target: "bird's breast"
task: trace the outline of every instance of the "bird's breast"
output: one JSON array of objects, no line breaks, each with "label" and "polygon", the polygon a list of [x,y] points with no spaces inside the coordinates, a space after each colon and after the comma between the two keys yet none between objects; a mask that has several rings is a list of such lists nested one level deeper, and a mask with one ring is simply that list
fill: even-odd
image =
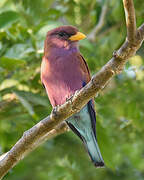
[{"label": "bird's breast", "polygon": [[41,68],[41,78],[43,83],[45,87],[51,103],[54,106],[63,104],[66,100],[66,98],[68,98],[77,90],[81,88],[82,88],[82,86],[84,78],[83,76],[84,76],[82,69],[81,69],[79,60],[77,59],[77,55],[73,56],[70,56],[67,55],[63,56],[57,56],[52,58],[52,57],[47,58],[43,58]]}]

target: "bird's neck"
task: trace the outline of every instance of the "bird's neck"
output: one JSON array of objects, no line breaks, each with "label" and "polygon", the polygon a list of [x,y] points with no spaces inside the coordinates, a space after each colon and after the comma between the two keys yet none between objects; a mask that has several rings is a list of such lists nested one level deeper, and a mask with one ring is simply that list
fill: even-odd
[{"label": "bird's neck", "polygon": [[69,54],[70,55],[78,52],[79,50],[79,48],[77,47],[69,47],[71,48],[65,47],[67,48],[53,48],[53,52],[60,55],[64,55]]},{"label": "bird's neck", "polygon": [[69,44],[71,45],[67,45],[62,47],[54,46],[48,47],[47,51],[44,51],[47,53],[45,55],[48,57],[52,55],[56,56],[54,57],[59,56],[69,56],[70,54],[70,56],[78,53],[79,52],[79,48],[77,44]]}]

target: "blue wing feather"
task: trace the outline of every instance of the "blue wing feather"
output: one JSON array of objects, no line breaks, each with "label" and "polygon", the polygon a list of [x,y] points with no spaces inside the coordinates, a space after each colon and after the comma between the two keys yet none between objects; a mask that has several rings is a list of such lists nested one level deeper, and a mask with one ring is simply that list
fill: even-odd
[{"label": "blue wing feather", "polygon": [[91,122],[93,131],[96,138],[96,114],[94,109],[94,105],[92,100],[91,99],[88,103],[88,111],[90,115]]},{"label": "blue wing feather", "polygon": [[[94,108],[94,104],[93,100],[90,100],[88,103],[88,111],[90,115],[91,119],[92,127],[95,137],[96,137],[96,114]],[[87,83],[83,81],[83,82],[82,86],[83,84],[83,88],[86,84]]]}]

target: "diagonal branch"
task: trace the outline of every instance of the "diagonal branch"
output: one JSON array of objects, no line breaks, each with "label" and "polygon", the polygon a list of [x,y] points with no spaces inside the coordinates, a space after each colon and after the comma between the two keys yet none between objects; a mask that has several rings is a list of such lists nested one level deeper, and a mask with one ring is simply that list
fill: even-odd
[{"label": "diagonal branch", "polygon": [[[11,169],[18,161],[22,160],[27,154],[28,154],[42,144],[46,141],[53,138],[58,135],[63,133],[69,130],[69,129],[66,123],[64,122],[61,123],[53,129],[45,134],[46,135],[42,136],[38,139],[36,139],[34,143],[30,146],[28,147],[30,148],[25,149],[21,155],[22,156],[18,156],[17,159],[13,160],[15,159],[11,159],[9,162],[9,166],[11,163],[12,165]],[[9,156],[11,152],[9,150],[8,152],[1,155],[0,158],[0,166],[1,164],[1,163],[5,157]],[[1,171],[0,172],[0,179],[1,177],[1,173],[3,173],[3,170],[6,170],[4,169],[2,169],[2,171],[1,168],[0,169]],[[20,149],[16,149],[15,154],[17,150],[18,152],[19,150]],[[14,154],[14,151],[13,152]]]},{"label": "diagonal branch", "polygon": [[140,40],[144,38],[144,22],[137,31],[136,38]]},{"label": "diagonal branch", "polygon": [[[126,39],[124,43],[120,48],[118,51],[114,52],[112,59],[105,65],[104,65],[98,73],[92,77],[92,80],[83,88],[79,91],[74,94],[74,96],[61,106],[56,109],[58,110],[52,112],[49,116],[44,119],[27,131],[25,132],[21,138],[6,155],[2,158],[1,157],[0,166],[0,179],[14,166],[29,152],[35,148],[39,143],[43,139],[45,139],[46,134],[50,134],[46,137],[51,137],[55,136],[57,132],[61,133],[59,130],[60,126],[59,128],[55,128],[59,124],[64,120],[80,110],[85,104],[99,92],[99,90],[103,89],[104,87],[112,77],[116,74],[120,73],[123,69],[125,64],[130,57],[133,56],[140,47],[144,39],[144,24],[142,24],[138,29],[135,34],[135,43],[132,42],[134,41],[130,39],[128,40]],[[62,132],[64,132],[66,127],[64,124],[64,130],[62,127]],[[57,129],[57,131],[53,130],[54,128]],[[128,0],[124,0],[128,2],[130,1]],[[128,14],[130,11],[129,9]],[[130,17],[132,16],[127,16]],[[128,26],[127,29],[129,28]],[[52,134],[50,133],[53,132]]]},{"label": "diagonal branch", "polygon": [[[59,135],[60,134],[65,133],[63,132],[69,131],[69,127],[67,126],[66,122],[63,122],[61,123],[53,129],[40,138],[38,139],[36,139],[35,143],[30,147],[32,148],[27,149],[23,155],[22,154],[21,159],[18,160],[21,160],[22,159],[28,154],[32,151],[34,150],[39,146],[48,140],[54,138],[54,137]],[[4,159],[4,158],[9,152],[9,151],[5,153],[0,156],[0,161]]]},{"label": "diagonal branch", "polygon": [[[56,136],[65,132],[69,130],[69,128],[66,123],[67,122],[63,122],[61,123],[53,129],[40,138],[38,139],[36,139],[36,141],[31,148],[27,149],[23,155],[22,155],[21,159],[18,160],[21,160],[22,159],[29,153],[45,142],[50,139],[54,138]],[[0,156],[0,161],[4,159],[5,157],[9,152],[7,152],[3,154]]]}]

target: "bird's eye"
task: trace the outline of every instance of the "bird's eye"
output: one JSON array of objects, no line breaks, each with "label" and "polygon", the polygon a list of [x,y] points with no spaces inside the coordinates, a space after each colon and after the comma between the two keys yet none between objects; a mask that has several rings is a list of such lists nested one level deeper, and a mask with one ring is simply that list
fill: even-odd
[{"label": "bird's eye", "polygon": [[60,32],[57,34],[61,37],[67,36],[68,35],[64,32]]}]

